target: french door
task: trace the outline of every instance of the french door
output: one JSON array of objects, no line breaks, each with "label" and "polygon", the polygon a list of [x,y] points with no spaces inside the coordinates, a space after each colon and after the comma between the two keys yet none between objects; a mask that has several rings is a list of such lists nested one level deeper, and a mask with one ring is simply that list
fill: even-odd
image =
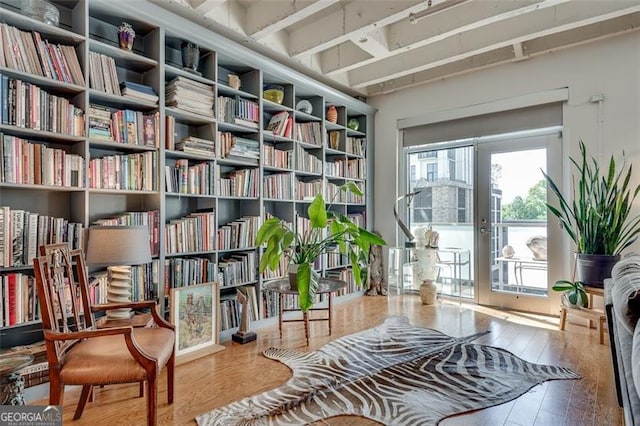
[{"label": "french door", "polygon": [[486,305],[551,314],[559,302],[558,293],[550,291],[552,278],[558,276],[562,263],[560,247],[561,229],[557,226],[549,226],[546,206],[547,190],[542,171],[559,180],[561,172],[561,142],[558,128],[553,128],[413,147],[407,151],[407,192],[417,192],[406,214],[412,233],[420,237],[428,229],[440,232],[438,284],[441,295],[461,297]]},{"label": "french door", "polygon": [[555,177],[560,176],[561,160],[561,146],[559,132],[542,131],[478,139],[476,146],[476,213],[474,218],[475,228],[478,293],[479,304],[543,313],[552,313],[557,304],[557,295],[551,291],[552,280],[561,266],[561,254],[558,248],[561,230],[556,226],[549,226],[547,210],[547,187],[542,171]]}]

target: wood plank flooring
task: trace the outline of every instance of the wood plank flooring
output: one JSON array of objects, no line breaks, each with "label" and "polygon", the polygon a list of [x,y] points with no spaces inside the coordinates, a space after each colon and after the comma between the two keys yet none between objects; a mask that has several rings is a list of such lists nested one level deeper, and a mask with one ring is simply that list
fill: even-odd
[{"label": "wood plank flooring", "polygon": [[[564,380],[548,382],[536,387],[516,400],[494,407],[446,419],[439,424],[444,426],[463,425],[553,426],[560,425],[623,425],[622,410],[617,406],[608,342],[600,346],[596,330],[569,323],[565,332],[558,330],[557,319],[495,310],[477,306],[442,303],[432,306],[423,306],[417,296],[391,297],[360,297],[334,306],[333,336],[329,336],[325,322],[311,323],[310,345],[306,348],[301,323],[284,324],[283,339],[279,339],[277,325],[257,329],[258,341],[245,345],[226,343],[225,351],[176,367],[175,402],[169,406],[166,402],[166,379],[164,373],[159,385],[159,423],[163,425],[195,424],[195,416],[236,400],[279,386],[290,377],[290,370],[282,364],[263,357],[261,351],[271,346],[314,350],[333,339],[378,325],[389,315],[400,314],[408,316],[413,325],[437,329],[449,335],[460,336],[486,330],[492,331],[476,341],[504,348],[529,361],[571,367],[583,376],[582,380]],[[144,399],[137,397],[138,385],[108,386],[96,391],[95,401],[88,404],[81,420],[73,422],[72,418],[80,390],[67,387],[63,410],[65,424],[92,425],[143,425],[146,419]],[[322,425],[373,425],[377,423],[359,417],[343,416],[329,419]]]}]

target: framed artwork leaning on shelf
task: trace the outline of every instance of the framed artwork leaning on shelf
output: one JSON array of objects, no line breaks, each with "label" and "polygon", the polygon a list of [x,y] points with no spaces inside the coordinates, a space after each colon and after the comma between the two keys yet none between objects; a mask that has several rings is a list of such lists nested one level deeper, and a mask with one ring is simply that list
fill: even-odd
[{"label": "framed artwork leaning on shelf", "polygon": [[224,349],[219,343],[219,326],[218,322],[219,296],[219,282],[210,282],[201,284],[171,289],[170,320],[175,326],[176,340],[176,364],[181,364]]}]

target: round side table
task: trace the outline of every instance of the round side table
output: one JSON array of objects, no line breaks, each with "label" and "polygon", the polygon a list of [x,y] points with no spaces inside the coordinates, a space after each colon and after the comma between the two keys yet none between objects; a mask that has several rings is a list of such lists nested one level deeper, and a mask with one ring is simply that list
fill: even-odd
[{"label": "round side table", "polygon": [[25,405],[24,394],[24,378],[20,375],[18,371],[32,363],[34,359],[32,355],[5,355],[0,357],[0,405]]}]

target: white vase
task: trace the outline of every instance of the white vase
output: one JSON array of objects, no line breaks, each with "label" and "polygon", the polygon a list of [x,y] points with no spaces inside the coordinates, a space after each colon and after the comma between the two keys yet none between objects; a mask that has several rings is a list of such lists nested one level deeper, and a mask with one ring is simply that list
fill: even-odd
[{"label": "white vase", "polygon": [[415,260],[413,263],[413,288],[418,290],[423,282],[428,281],[436,281],[438,270],[437,264],[438,260],[438,253],[436,249],[426,248],[415,248],[413,252]]}]

